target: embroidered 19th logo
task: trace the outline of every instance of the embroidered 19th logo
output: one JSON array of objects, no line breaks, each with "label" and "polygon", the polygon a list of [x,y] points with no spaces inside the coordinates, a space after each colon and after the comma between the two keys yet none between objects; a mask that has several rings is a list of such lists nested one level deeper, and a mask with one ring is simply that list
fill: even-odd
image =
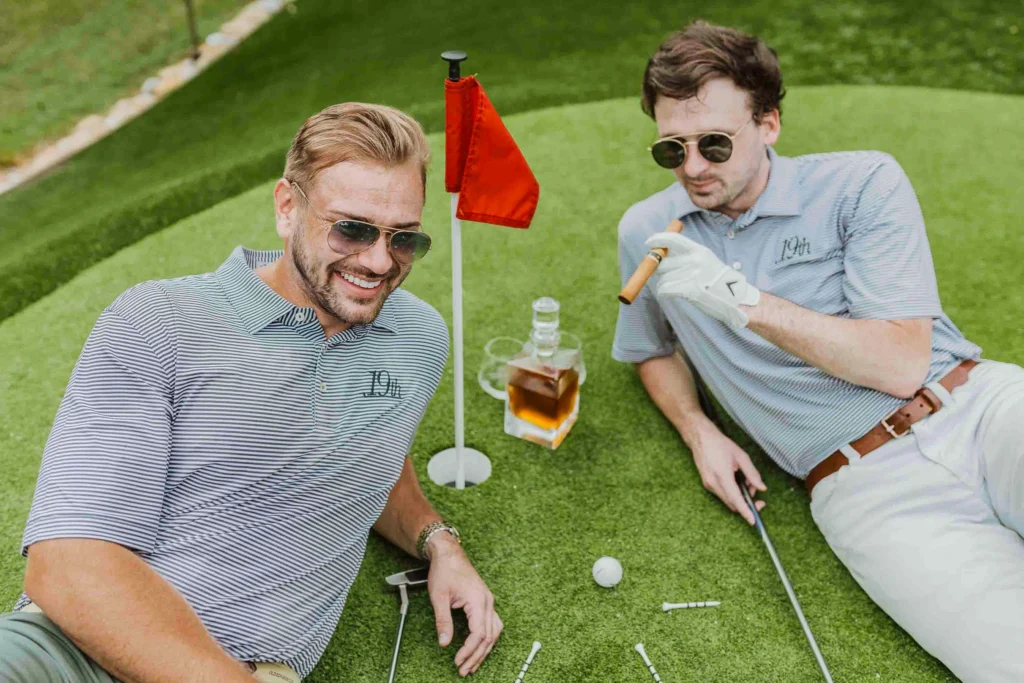
[{"label": "embroidered 19th logo", "polygon": [[779,258],[774,262],[777,264],[790,260],[796,257],[805,255],[811,253],[811,246],[809,240],[805,237],[794,236],[783,240],[781,247],[781,252]]},{"label": "embroidered 19th logo", "polygon": [[370,389],[362,394],[363,397],[385,397],[398,399],[402,398],[401,388],[397,380],[391,377],[390,373],[385,370],[376,370],[370,372]]}]

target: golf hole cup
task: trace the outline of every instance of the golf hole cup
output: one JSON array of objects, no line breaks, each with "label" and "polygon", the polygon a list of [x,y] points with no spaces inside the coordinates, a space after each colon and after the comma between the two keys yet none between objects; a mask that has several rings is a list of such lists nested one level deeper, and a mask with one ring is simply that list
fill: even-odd
[{"label": "golf hole cup", "polygon": [[484,348],[485,356],[477,377],[480,387],[490,396],[503,401],[507,398],[508,362],[523,353],[524,342],[510,337],[496,337],[488,342]]},{"label": "golf hole cup", "polygon": [[617,585],[621,581],[623,574],[623,569],[621,564],[617,559],[607,556],[602,556],[594,564],[592,570],[592,575],[595,581],[601,586],[605,588],[611,588]]}]

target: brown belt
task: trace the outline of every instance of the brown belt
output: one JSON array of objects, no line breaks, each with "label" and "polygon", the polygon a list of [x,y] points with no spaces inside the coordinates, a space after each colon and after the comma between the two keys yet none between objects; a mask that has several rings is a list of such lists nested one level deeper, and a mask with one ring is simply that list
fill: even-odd
[{"label": "brown belt", "polygon": [[[862,457],[891,440],[904,436],[909,432],[912,425],[925,417],[938,411],[943,406],[940,400],[928,387],[921,387],[909,402],[884,419],[863,436],[849,444]],[[824,478],[836,472],[851,461],[838,449],[812,469],[805,481],[809,495],[813,493],[814,487]],[[962,362],[939,381],[940,385],[950,392],[967,381],[969,372],[977,365],[977,361],[968,359]]]}]

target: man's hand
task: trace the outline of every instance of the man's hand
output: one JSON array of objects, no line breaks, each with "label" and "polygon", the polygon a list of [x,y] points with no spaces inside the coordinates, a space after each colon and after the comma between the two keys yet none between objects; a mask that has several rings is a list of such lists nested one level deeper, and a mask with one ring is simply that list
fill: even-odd
[{"label": "man's hand", "polygon": [[492,649],[503,628],[503,624],[494,609],[494,597],[477,573],[458,543],[448,533],[436,533],[427,545],[426,552],[431,562],[428,580],[428,589],[434,610],[439,641],[442,647],[447,647],[453,635],[452,609],[463,609],[467,617],[470,633],[463,646],[456,655],[455,662],[461,676],[466,676],[475,672]]},{"label": "man's hand", "polygon": [[651,236],[644,244],[649,248],[668,248],[668,255],[662,261],[656,272],[660,277],[656,295],[684,298],[708,315],[739,329],[747,325],[748,317],[739,305],[756,306],[760,299],[760,291],[748,283],[744,275],[726,265],[709,249],[680,234],[663,232]]},{"label": "man's hand", "polygon": [[[704,487],[723,501],[727,507],[738,513],[751,525],[755,525],[755,520],[744,499],[736,478],[736,472],[741,470],[746,480],[749,493],[753,496],[759,491],[766,491],[766,487],[748,455],[729,438],[715,428],[704,431],[692,449],[695,463],[701,476]],[[758,500],[754,503],[758,512],[764,508],[766,502]]]}]

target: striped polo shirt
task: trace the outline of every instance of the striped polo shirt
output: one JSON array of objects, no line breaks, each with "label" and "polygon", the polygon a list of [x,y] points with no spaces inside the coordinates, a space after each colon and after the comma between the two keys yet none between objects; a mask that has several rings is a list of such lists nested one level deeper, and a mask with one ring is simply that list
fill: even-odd
[{"label": "striped polo shirt", "polygon": [[[769,148],[770,172],[766,188],[750,209],[735,219],[696,207],[679,182],[629,208],[619,224],[619,260],[623,285],[646,254],[645,240],[680,217],[687,237],[709,248],[725,263],[741,271],[756,288],[822,314],[852,319],[933,319],[931,363],[926,382],[938,379],[963,359],[979,357],[982,349],[967,340],[943,312],[922,214],[910,181],[895,159],[881,152],[842,152],[786,158]],[[747,329],[737,330],[703,313],[684,299],[655,296],[656,274],[632,306],[620,305],[613,350],[615,360],[636,363],[672,353],[677,344],[686,354],[730,417],[785,471],[802,478],[831,452],[859,437],[906,401],[838,378],[812,366]]]},{"label": "striped polo shirt", "polygon": [[276,294],[253,270],[280,257],[281,253],[238,249],[213,273],[141,284],[120,295],[100,316],[73,372],[46,445],[21,551],[41,540],[66,537],[102,539],[129,547],[183,596],[218,643],[238,661],[282,661],[304,676],[310,673],[331,638],[360,565],[371,526],[376,522],[400,473],[418,425],[443,373],[448,351],[448,331],[443,319],[432,307],[400,288],[391,294],[373,324],[354,326],[327,338],[312,308],[298,308]]}]

